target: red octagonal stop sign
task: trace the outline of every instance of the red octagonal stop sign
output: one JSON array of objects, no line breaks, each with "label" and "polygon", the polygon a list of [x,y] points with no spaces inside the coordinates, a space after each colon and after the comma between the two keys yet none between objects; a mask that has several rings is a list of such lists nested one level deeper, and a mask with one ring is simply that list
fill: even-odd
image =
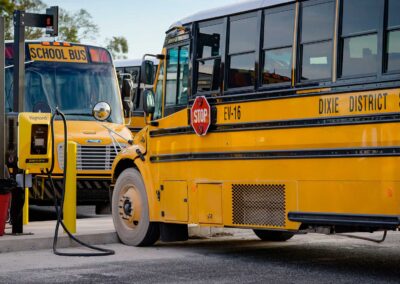
[{"label": "red octagonal stop sign", "polygon": [[202,136],[206,135],[207,132],[211,123],[211,108],[205,96],[200,96],[195,99],[195,100],[192,106],[191,111],[191,124],[193,128],[197,135]]}]

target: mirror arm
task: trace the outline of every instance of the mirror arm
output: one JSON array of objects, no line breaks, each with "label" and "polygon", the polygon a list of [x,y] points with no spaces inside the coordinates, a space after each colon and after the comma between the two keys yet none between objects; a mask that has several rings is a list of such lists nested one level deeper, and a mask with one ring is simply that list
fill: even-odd
[{"label": "mirror arm", "polygon": [[99,124],[109,131],[114,134],[126,141],[128,144],[133,145],[133,140],[129,139],[126,138],[121,135],[110,128],[103,124]]}]

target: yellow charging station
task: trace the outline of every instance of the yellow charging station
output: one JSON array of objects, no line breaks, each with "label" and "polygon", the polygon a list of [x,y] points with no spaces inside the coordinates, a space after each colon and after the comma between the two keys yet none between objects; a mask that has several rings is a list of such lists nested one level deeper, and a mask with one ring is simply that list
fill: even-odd
[{"label": "yellow charging station", "polygon": [[51,135],[50,125],[51,113],[20,113],[18,117],[18,168],[28,170],[32,173],[40,173],[42,170],[50,168],[51,164],[51,144],[50,133]]},{"label": "yellow charging station", "polygon": [[[18,167],[28,173],[37,173],[46,172],[51,166],[52,155],[51,146],[51,113],[20,113],[18,117]],[[72,233],[76,233],[76,163],[77,145],[73,142],[69,142],[67,147],[68,155],[68,160],[64,202],[63,206],[64,210],[63,214],[66,228]],[[24,217],[24,224],[28,223],[27,219],[29,194],[25,194]]]}]

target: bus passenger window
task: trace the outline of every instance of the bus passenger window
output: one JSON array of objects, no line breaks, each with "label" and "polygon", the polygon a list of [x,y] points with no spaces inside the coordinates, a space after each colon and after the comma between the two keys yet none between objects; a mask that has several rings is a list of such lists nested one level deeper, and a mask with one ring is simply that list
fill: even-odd
[{"label": "bus passenger window", "polygon": [[389,5],[388,7],[389,11],[388,15],[387,34],[387,54],[386,61],[387,59],[386,68],[386,72],[400,71],[400,17],[397,15],[400,10],[400,1],[396,0],[389,0]]},{"label": "bus passenger window", "polygon": [[163,114],[167,115],[177,110],[177,109],[173,107],[179,106],[183,106],[187,105],[188,97],[189,63],[189,45],[171,48],[167,52],[167,58],[166,91],[165,104],[166,110]]},{"label": "bus passenger window", "polygon": [[184,46],[180,48],[179,53],[179,79],[177,103],[179,105],[186,105],[188,101],[188,90],[189,68],[189,48],[188,46]]},{"label": "bus passenger window", "polygon": [[177,48],[172,48],[168,50],[167,57],[166,88],[166,96],[165,103],[166,107],[176,105],[177,80],[178,60],[178,48],[176,47]]},{"label": "bus passenger window", "polygon": [[219,90],[220,86],[220,74],[221,52],[220,48],[221,46],[221,39],[223,35],[223,25],[221,20],[198,24],[199,28],[197,38],[198,43],[196,61],[197,59],[197,92],[203,92]]},{"label": "bus passenger window", "polygon": [[373,74],[374,75],[378,70],[378,37],[379,21],[383,5],[383,1],[379,0],[365,0],[361,1],[344,0],[343,3],[342,36],[342,65],[341,76],[344,77]]},{"label": "bus passenger window", "polygon": [[162,116],[162,100],[163,92],[164,72],[164,62],[162,61],[161,60],[160,65],[159,72],[157,80],[155,95],[155,111],[153,115],[153,119],[156,120],[161,118]]},{"label": "bus passenger window", "polygon": [[335,6],[333,1],[325,2],[318,4],[312,2],[303,2],[302,7],[301,34],[301,80],[319,80],[330,79],[332,74],[332,38],[333,38]]},{"label": "bus passenger window", "polygon": [[263,84],[291,83],[292,59],[293,31],[294,29],[294,13],[293,6],[289,6],[287,11],[265,10],[264,35],[264,41],[263,45],[264,51],[264,63],[262,81]]},{"label": "bus passenger window", "polygon": [[255,82],[255,57],[257,30],[257,17],[253,14],[248,14],[246,15],[242,15],[230,18],[229,41],[229,63],[228,88],[236,88],[254,86]]}]

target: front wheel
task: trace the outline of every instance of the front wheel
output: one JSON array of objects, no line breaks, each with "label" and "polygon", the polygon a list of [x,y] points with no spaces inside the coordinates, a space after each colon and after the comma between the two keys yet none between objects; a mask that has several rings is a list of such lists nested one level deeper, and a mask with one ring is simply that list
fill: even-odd
[{"label": "front wheel", "polygon": [[147,195],[144,183],[140,173],[136,169],[130,168],[123,171],[118,178],[115,185],[112,197],[112,215],[115,228],[120,239],[125,244],[135,246],[149,246],[155,243],[160,238],[159,223],[154,223],[149,221],[149,209]]},{"label": "front wheel", "polygon": [[255,230],[257,229],[253,230],[257,237],[258,237],[263,241],[281,242],[286,241],[290,239],[294,236],[294,233],[289,232],[285,231],[279,231],[259,230]]}]

